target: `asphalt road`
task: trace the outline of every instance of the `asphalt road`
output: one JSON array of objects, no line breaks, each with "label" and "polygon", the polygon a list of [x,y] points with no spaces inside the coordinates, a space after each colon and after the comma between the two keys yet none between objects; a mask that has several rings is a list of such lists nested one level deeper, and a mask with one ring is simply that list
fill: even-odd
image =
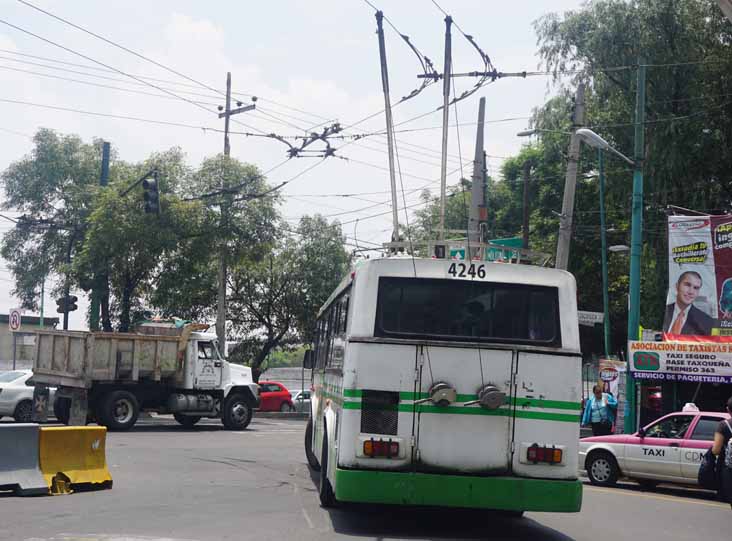
[{"label": "asphalt road", "polygon": [[0,540],[100,541],[254,539],[258,540],[398,539],[427,540],[450,539],[612,540],[627,539],[660,540],[729,539],[732,511],[705,492],[669,487],[646,493],[630,482],[612,490],[585,486],[583,512],[576,514],[527,513],[523,519],[509,519],[483,511],[445,510],[376,506],[349,506],[328,512],[319,507],[316,488],[317,479],[307,468],[302,447],[304,420],[256,418],[245,432],[225,432],[217,421],[206,422],[192,430],[184,430],[169,419],[146,419],[131,432],[108,434],[107,456],[114,483],[113,489],[54,497],[20,498],[0,492]]}]

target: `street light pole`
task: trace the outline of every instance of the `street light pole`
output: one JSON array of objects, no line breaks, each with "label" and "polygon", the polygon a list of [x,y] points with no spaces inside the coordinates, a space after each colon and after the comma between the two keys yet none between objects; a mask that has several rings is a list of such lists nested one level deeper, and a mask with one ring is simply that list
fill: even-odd
[{"label": "street light pole", "polygon": [[604,166],[604,155],[602,149],[598,149],[599,202],[600,206],[600,225],[601,247],[602,276],[603,286],[603,302],[604,316],[603,320],[604,350],[606,358],[610,355],[610,332],[609,309],[608,274],[607,251],[606,231],[605,208],[605,189]]},{"label": "street light pole", "polygon": [[[638,67],[637,82],[634,145],[634,164],[632,207],[631,238],[630,267],[630,303],[628,321],[628,341],[638,339],[640,319],[640,281],[642,246],[642,225],[643,179],[642,162],[644,158],[645,82],[646,69],[644,59],[640,58]],[[636,387],[630,365],[634,360],[629,358],[626,373],[626,395],[628,399],[628,410],[624,426],[626,434],[634,433],[636,424]]]}]

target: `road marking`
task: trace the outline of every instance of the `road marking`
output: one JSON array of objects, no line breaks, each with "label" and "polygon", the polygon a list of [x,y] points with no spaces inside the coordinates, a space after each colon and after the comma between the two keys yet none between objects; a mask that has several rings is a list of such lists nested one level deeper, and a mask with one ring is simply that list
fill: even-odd
[{"label": "road marking", "polygon": [[713,507],[724,509],[728,508],[728,504],[719,503],[713,502],[701,501],[686,497],[651,494],[647,492],[637,493],[633,491],[621,489],[607,489],[596,487],[587,486],[584,488],[592,491],[610,494],[616,494],[620,491],[622,491],[624,495],[630,495],[640,497],[646,497],[679,503],[681,502]]},{"label": "road marking", "polygon": [[314,529],[314,525],[312,521],[308,515],[306,510],[304,509],[306,508],[301,508],[302,512],[303,515],[310,529]]}]

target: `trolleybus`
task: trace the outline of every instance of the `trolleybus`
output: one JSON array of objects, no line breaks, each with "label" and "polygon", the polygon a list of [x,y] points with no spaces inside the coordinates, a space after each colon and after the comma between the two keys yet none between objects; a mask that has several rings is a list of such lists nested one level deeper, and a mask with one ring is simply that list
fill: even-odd
[{"label": "trolleybus", "polygon": [[564,271],[524,265],[399,257],[365,261],[344,279],[319,311],[314,349],[305,358],[305,365],[313,368],[310,414],[305,436],[305,451],[310,466],[320,470],[320,502],[325,507],[341,502],[354,502],[495,509],[518,515],[526,511],[579,512],[583,487],[577,478],[581,387],[581,362],[574,276]]}]

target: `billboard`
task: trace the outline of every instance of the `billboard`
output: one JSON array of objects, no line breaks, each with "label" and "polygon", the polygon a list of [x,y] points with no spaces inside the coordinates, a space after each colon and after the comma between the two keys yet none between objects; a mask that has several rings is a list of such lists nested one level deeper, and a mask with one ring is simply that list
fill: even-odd
[{"label": "billboard", "polygon": [[732,343],[658,342],[650,342],[630,341],[629,347],[630,368],[635,379],[708,383],[732,383]]},{"label": "billboard", "polygon": [[669,284],[662,329],[665,340],[702,341],[732,341],[732,215],[717,216],[668,216],[668,256]]}]

